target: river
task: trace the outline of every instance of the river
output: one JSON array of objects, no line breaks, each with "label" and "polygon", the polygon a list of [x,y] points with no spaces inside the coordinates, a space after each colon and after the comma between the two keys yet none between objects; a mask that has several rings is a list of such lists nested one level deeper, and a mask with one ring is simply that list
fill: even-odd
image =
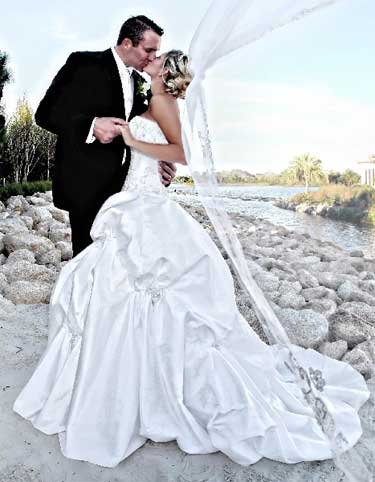
[{"label": "river", "polygon": [[[256,186],[220,185],[219,191],[228,211],[257,217],[268,220],[276,225],[280,225],[299,232],[307,232],[313,237],[334,242],[346,250],[362,250],[367,257],[375,258],[375,227],[363,224],[356,224],[344,221],[339,221],[282,209],[273,205],[274,200],[278,198],[285,198],[304,191],[304,187],[264,186]],[[172,198],[190,203],[194,205],[200,205],[194,188],[184,185],[174,184],[169,187]]]}]

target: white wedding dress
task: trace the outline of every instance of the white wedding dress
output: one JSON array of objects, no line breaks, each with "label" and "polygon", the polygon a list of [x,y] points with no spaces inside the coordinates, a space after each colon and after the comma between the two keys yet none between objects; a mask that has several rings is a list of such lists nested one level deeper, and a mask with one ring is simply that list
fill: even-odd
[{"label": "white wedding dress", "polygon": [[[94,242],[62,268],[51,297],[48,345],[30,379],[16,400],[13,409],[45,434],[58,434],[62,452],[67,457],[91,462],[106,467],[114,467],[150,439],[157,442],[176,440],[179,447],[188,454],[203,454],[221,451],[240,464],[249,465],[264,457],[288,463],[332,458],[330,446],[285,364],[288,355],[283,347],[265,345],[237,310],[231,273],[219,250],[205,231],[179,204],[169,199],[166,189],[160,184],[157,161],[133,150],[131,166],[122,191],[110,197],[100,209],[90,231]],[[352,447],[363,433],[357,412],[370,395],[363,377],[346,363],[333,360],[310,349],[298,349],[297,358],[302,366],[316,369],[325,388],[320,395],[334,415],[337,430],[343,429]],[[156,122],[137,116],[129,123],[134,136],[147,142],[166,143],[165,137]]]}]

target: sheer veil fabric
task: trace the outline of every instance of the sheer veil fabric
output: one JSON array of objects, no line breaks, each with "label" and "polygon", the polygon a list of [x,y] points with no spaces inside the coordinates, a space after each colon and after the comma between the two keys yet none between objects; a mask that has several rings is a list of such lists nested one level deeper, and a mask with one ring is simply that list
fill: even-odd
[{"label": "sheer veil fabric", "polygon": [[194,77],[187,90],[185,108],[182,117],[182,131],[185,154],[200,199],[223,245],[227,252],[250,299],[256,313],[271,344],[279,344],[287,347],[289,354],[288,368],[292,371],[307,403],[313,410],[318,422],[331,443],[335,463],[346,475],[348,481],[368,482],[372,479],[368,468],[355,447],[349,450],[345,434],[336,430],[335,423],[329,408],[323,401],[320,395],[324,390],[324,380],[319,380],[319,371],[310,366],[309,372],[299,365],[292,346],[285,331],[263,293],[250,274],[240,243],[218,193],[207,115],[204,87],[204,79],[208,70],[228,55],[257,41],[266,35],[279,28],[292,23],[326,7],[342,2],[342,0],[214,0],[199,25],[192,39],[189,50],[190,64]]}]

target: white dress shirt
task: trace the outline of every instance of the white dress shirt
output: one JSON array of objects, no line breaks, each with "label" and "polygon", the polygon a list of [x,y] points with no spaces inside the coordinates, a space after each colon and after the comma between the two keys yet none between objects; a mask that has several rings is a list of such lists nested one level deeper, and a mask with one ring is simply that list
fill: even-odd
[{"label": "white dress shirt", "polygon": [[[116,51],[114,47],[111,48],[119,72],[123,93],[124,103],[126,118],[128,120],[133,106],[134,90],[134,81],[131,75],[134,67],[127,67],[122,60]],[[94,127],[97,116],[93,120],[88,136],[85,143],[90,143],[94,142],[96,138],[93,134]],[[125,150],[124,152],[124,157],[122,163],[124,163],[125,159]]]}]

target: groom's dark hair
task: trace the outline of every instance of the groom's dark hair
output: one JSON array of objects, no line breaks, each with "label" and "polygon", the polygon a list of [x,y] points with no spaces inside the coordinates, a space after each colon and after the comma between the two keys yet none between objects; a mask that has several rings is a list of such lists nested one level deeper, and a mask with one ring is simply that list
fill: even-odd
[{"label": "groom's dark hair", "polygon": [[138,46],[139,43],[142,39],[145,31],[152,30],[160,36],[164,35],[164,30],[160,27],[148,17],[141,15],[131,17],[124,22],[120,30],[119,36],[117,41],[117,45],[120,45],[125,38],[129,38],[132,42],[134,46]]}]

